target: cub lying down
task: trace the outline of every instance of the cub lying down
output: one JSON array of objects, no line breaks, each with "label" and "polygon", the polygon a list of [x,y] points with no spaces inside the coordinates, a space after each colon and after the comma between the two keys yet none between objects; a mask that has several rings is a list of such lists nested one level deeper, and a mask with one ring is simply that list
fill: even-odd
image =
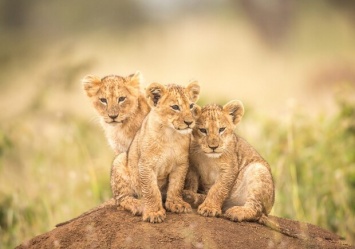
[{"label": "cub lying down", "polygon": [[[222,107],[214,104],[205,106],[200,112],[193,133],[190,151],[190,168],[186,180],[184,194],[184,198],[192,204],[199,205],[197,211],[200,215],[207,216],[221,216],[223,211],[225,217],[233,221],[256,221],[282,233],[293,237],[297,236],[291,234],[285,229],[281,230],[281,228],[267,217],[273,206],[274,202],[274,184],[269,164],[260,156],[256,150],[243,139],[238,136],[234,133],[235,126],[239,123],[244,113],[244,109],[242,103],[237,100],[233,100]],[[199,190],[202,194],[197,193]]]}]

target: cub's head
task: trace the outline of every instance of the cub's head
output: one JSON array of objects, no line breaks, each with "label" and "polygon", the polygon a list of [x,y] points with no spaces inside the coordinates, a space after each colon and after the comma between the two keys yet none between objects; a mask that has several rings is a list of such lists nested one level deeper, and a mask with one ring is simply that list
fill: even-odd
[{"label": "cub's head", "polygon": [[195,103],[198,99],[200,90],[199,84],[196,82],[191,82],[187,87],[183,87],[178,85],[164,85],[157,83],[153,83],[148,86],[146,90],[146,95],[148,102],[152,109],[158,116],[159,122],[178,131],[178,132],[182,134],[186,134],[191,133],[192,129],[195,124],[195,119],[193,115],[195,108]]},{"label": "cub's head", "polygon": [[194,140],[198,145],[203,152],[209,157],[214,158],[219,158],[224,152],[228,150],[229,144],[232,140],[234,136],[234,129],[241,119],[244,113],[244,108],[242,103],[238,100],[234,100],[229,102],[225,105],[223,107],[215,104],[208,105],[199,110],[199,116],[196,122],[196,125],[193,131],[193,136]]},{"label": "cub's head", "polygon": [[116,124],[121,123],[133,113],[138,108],[138,99],[140,95],[140,90],[141,74],[138,72],[127,77],[123,77],[114,75],[110,75],[103,78],[102,79],[96,76],[90,75],[86,76],[82,81],[84,90],[93,103],[94,107],[105,123]]}]

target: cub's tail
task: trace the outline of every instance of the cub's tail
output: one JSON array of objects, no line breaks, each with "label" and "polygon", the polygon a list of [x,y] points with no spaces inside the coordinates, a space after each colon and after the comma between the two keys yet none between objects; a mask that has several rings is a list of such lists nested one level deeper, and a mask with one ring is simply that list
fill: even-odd
[{"label": "cub's tail", "polygon": [[299,233],[294,233],[289,230],[289,229],[282,227],[276,222],[272,220],[267,216],[264,214],[262,214],[262,215],[258,221],[258,223],[259,223],[271,229],[287,236],[304,240],[308,239],[307,238],[307,236],[303,234]]}]

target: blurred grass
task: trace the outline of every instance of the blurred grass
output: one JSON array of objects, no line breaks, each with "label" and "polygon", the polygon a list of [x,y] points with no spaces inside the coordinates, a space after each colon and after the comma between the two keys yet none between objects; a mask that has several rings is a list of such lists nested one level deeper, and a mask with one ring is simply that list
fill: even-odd
[{"label": "blurred grass", "polygon": [[[1,123],[0,144],[0,229],[1,242],[4,248],[11,248],[29,238],[52,229],[55,224],[76,216],[110,197],[109,182],[110,163],[113,156],[98,125],[85,119],[70,114],[57,115],[48,113],[43,110],[44,106],[32,105],[35,111],[20,116],[6,124]],[[287,119],[282,120],[264,116],[250,108],[238,131],[239,134],[249,140],[270,163],[276,184],[276,200],[273,211],[274,215],[313,223],[337,233],[354,243],[355,229],[355,195],[354,191],[355,181],[355,103],[341,99],[338,103],[338,111],[331,116],[319,115],[315,117],[306,116],[295,107],[290,109]],[[50,118],[51,126],[43,125]]]},{"label": "blurred grass", "polygon": [[[77,215],[110,197],[109,180],[109,173],[112,154],[97,124],[79,118],[73,115],[60,115],[45,113],[38,105],[34,105],[36,110],[29,115],[21,115],[18,120],[12,120],[5,124],[1,123],[0,144],[0,241],[4,248],[11,248],[23,241],[53,228],[55,224]],[[46,126],[49,118],[52,126]]]},{"label": "blurred grass", "polygon": [[276,199],[272,214],[279,216],[315,224],[332,231],[342,236],[352,243],[355,243],[355,207],[354,203],[355,193],[355,103],[353,99],[337,98],[337,111],[331,115],[324,113],[313,116],[305,115],[295,107],[290,107],[288,116],[283,119],[273,119],[257,115],[249,116],[245,124],[243,124],[240,133],[245,132],[249,140],[267,160],[271,165],[276,186]]},{"label": "blurred grass", "polygon": [[[53,3],[37,0],[30,4],[25,1],[0,0],[0,24],[4,24],[0,41],[0,93],[0,248],[11,248],[38,234],[49,231],[58,223],[76,216],[110,197],[109,180],[110,165],[113,155],[97,122],[89,117],[95,115],[80,88],[79,80],[86,74],[106,75],[111,73],[128,74],[139,69],[149,81],[174,82],[187,82],[192,77],[200,81],[202,94],[200,103],[218,102],[222,105],[232,98],[240,98],[246,106],[246,114],[238,128],[238,133],[249,141],[270,162],[276,184],[276,200],[272,214],[316,224],[342,235],[350,242],[355,243],[355,161],[354,88],[355,84],[354,51],[355,34],[352,8],[334,8],[336,1],[293,1],[294,9],[287,33],[279,42],[266,42],[239,3],[218,9],[212,6],[200,9],[198,13],[192,9],[179,9],[170,19],[166,16],[156,17],[156,11],[149,14],[140,1],[126,3],[107,1],[98,5],[94,2],[81,0],[77,3]],[[332,100],[334,89],[348,81],[347,97],[339,96]],[[283,104],[293,97],[297,102],[287,109]]]}]

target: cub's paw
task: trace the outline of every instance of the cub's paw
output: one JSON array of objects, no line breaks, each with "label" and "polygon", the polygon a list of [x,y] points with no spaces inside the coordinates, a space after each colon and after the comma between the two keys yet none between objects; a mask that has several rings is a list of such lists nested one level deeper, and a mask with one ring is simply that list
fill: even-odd
[{"label": "cub's paw", "polygon": [[206,197],[206,195],[202,194],[196,193],[190,190],[183,190],[183,193],[182,191],[184,201],[188,202],[192,207],[196,208],[201,204],[202,204]]},{"label": "cub's paw", "polygon": [[254,221],[259,220],[262,213],[263,212],[249,207],[241,206],[235,206],[226,210],[225,215],[225,217],[233,221],[240,221],[238,222],[245,221]]},{"label": "cub's paw", "polygon": [[136,216],[142,215],[143,209],[143,205],[141,200],[137,199],[129,198],[124,200],[119,203],[119,206],[126,210],[130,211],[133,215],[138,215]]},{"label": "cub's paw", "polygon": [[225,214],[224,216],[229,219],[236,222],[240,222],[244,220],[245,220],[245,211],[243,207],[238,206],[234,206],[226,210]]},{"label": "cub's paw", "polygon": [[176,213],[187,213],[192,211],[192,209],[189,203],[185,202],[182,200],[168,200],[165,202],[165,206],[168,211]]},{"label": "cub's paw", "polygon": [[163,222],[166,217],[166,213],[165,209],[160,209],[162,210],[154,211],[145,211],[143,214],[143,221],[149,222],[152,223],[159,223]]},{"label": "cub's paw", "polygon": [[206,217],[211,217],[220,216],[222,213],[221,208],[216,207],[212,206],[209,206],[203,203],[199,206],[197,211],[198,213],[199,214]]}]

